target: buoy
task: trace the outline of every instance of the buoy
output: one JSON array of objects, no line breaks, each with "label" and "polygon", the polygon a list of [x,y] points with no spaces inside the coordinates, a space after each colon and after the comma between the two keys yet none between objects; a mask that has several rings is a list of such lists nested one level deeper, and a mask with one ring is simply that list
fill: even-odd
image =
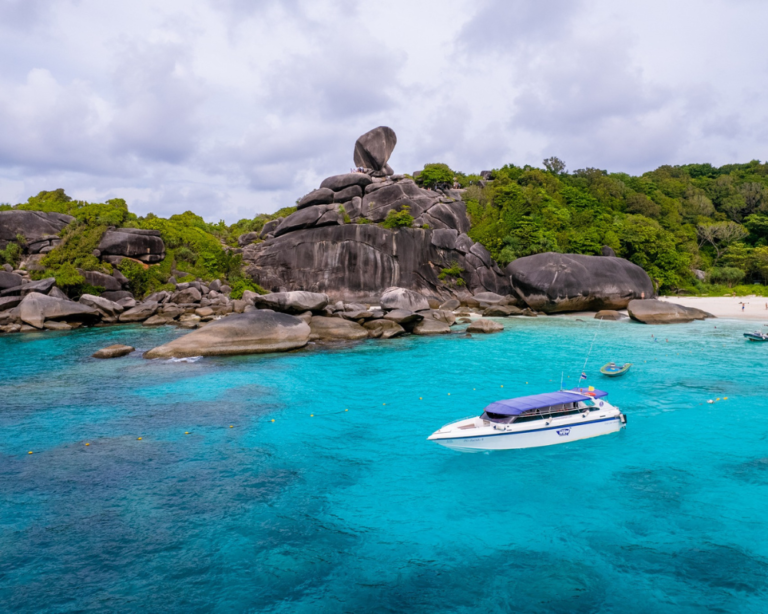
[{"label": "buoy", "polygon": [[85,446],[89,446],[90,444],[89,443],[85,443]]},{"label": "buoy", "polygon": [[275,419],[272,419],[271,422],[275,422]]},{"label": "buoy", "polygon": [[311,414],[310,417],[314,417],[314,414]]},{"label": "buoy", "polygon": [[505,386],[502,385],[499,387],[503,388]]},{"label": "buoy", "polygon": [[728,397],[724,397],[723,400],[728,400]]},{"label": "buoy", "polygon": [[33,452],[31,451],[29,451],[28,454],[33,454]]},{"label": "buoy", "polygon": [[345,412],[348,412],[348,409],[345,409]]},{"label": "buoy", "polygon": [[419,400],[423,400],[423,398],[421,397],[419,397]]},{"label": "buoy", "polygon": [[716,398],[716,401],[722,400],[720,398]]},{"label": "buoy", "polygon": [[139,437],[136,439],[141,440],[142,440],[142,437]]},{"label": "buoy", "polygon": [[189,432],[185,432],[185,434],[189,434]]},{"label": "buoy", "polygon": [[229,428],[233,428],[233,425],[230,425]]},{"label": "buoy", "polygon": [[529,382],[525,382],[526,386],[528,383]]},{"label": "buoy", "polygon": [[710,400],[707,401],[708,404],[713,404],[714,402],[714,401],[710,399]]},{"label": "buoy", "polygon": [[386,404],[387,403],[383,403],[384,407]]},{"label": "buoy", "polygon": [[448,395],[449,397],[451,393],[447,393]]}]

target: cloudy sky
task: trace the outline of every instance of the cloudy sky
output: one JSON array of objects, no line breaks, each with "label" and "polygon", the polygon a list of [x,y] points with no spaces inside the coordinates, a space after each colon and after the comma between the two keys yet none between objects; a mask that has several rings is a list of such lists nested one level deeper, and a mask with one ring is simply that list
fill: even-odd
[{"label": "cloudy sky", "polygon": [[762,0],[391,0],[384,2],[335,0],[0,0],[0,202],[18,203],[41,190],[62,187],[74,198],[96,201],[122,196],[134,212],[166,215],[191,209],[211,221],[232,221],[289,205],[329,175],[349,171],[355,138],[378,124],[394,128],[399,142],[390,162],[396,172],[411,172],[430,162],[443,162],[469,173],[510,163],[540,165],[544,157],[557,154],[572,170],[589,166],[638,174],[666,163],[709,162],[718,164],[768,158],[768,57],[764,42],[768,3]]}]

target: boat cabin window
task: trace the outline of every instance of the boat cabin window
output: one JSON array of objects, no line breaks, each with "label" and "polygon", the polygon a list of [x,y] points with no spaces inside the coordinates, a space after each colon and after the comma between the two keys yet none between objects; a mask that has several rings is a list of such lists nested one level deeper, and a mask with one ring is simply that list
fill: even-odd
[{"label": "boat cabin window", "polygon": [[498,414],[490,412],[484,412],[481,418],[484,420],[489,420],[498,423],[507,424],[513,422],[514,416],[510,416],[502,414]]}]

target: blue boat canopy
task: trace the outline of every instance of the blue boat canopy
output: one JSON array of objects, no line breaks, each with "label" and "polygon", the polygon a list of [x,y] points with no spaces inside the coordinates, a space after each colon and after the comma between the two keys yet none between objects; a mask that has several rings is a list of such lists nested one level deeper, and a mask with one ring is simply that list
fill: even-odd
[{"label": "blue boat canopy", "polygon": [[502,415],[516,416],[528,411],[545,408],[555,405],[605,397],[608,393],[597,389],[590,391],[586,388],[575,388],[568,391],[562,391],[525,396],[512,399],[496,401],[485,408],[485,412]]}]

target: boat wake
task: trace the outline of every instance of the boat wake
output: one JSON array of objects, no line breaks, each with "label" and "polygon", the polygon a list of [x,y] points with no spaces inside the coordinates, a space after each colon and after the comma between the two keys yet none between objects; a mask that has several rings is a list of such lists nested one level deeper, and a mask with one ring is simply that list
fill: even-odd
[{"label": "boat wake", "polygon": [[172,358],[164,361],[166,363],[194,363],[198,361],[204,357],[202,356],[196,356],[192,357]]}]

